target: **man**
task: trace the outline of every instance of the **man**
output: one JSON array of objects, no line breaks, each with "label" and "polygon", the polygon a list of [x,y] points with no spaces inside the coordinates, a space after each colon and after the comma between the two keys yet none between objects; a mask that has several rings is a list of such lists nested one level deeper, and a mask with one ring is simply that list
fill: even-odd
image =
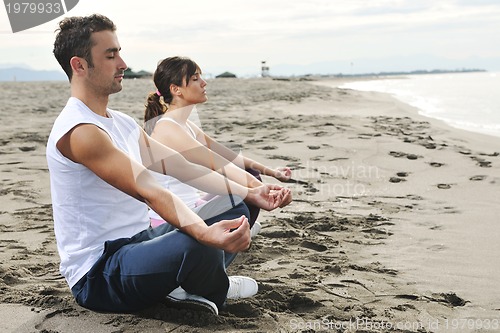
[{"label": "man", "polygon": [[[223,178],[220,174],[188,162],[180,155],[148,137],[130,117],[107,108],[109,95],[121,91],[124,71],[127,67],[120,54],[120,47],[113,22],[100,14],[86,17],[71,17],[61,21],[54,45],[54,55],[68,76],[71,86],[71,98],[55,122],[47,144],[47,159],[50,173],[56,240],[61,261],[60,270],[67,281],[77,302],[84,307],[97,311],[114,312],[135,312],[168,298],[172,300],[193,300],[206,305],[216,314],[227,298],[249,297],[257,292],[257,283],[248,277],[227,277],[224,263],[224,251],[234,253],[248,249],[251,240],[247,218],[248,210],[242,202],[233,209],[206,222],[194,213],[179,199],[156,183],[145,167],[160,172],[165,172],[207,192],[222,194],[229,192],[269,211],[292,201],[290,192],[277,186],[263,186],[257,189],[251,189]],[[147,205],[177,229],[165,225],[154,229],[149,227]]]}]

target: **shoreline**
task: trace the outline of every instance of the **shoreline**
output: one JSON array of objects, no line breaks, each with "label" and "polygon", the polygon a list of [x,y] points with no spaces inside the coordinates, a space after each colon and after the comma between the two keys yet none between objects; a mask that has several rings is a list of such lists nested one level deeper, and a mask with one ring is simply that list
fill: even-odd
[{"label": "shoreline", "polygon": [[[209,102],[199,107],[199,117],[205,131],[216,138],[273,167],[288,165],[293,169],[295,181],[286,185],[294,190],[294,202],[280,211],[260,213],[263,230],[255,239],[249,252],[239,254],[228,273],[254,277],[259,282],[259,292],[254,298],[229,302],[219,317],[169,309],[160,305],[136,314],[103,314],[91,312],[76,305],[64,280],[60,277],[52,223],[48,176],[45,158],[45,143],[53,121],[68,99],[67,84],[27,85],[34,94],[19,100],[17,84],[6,90],[7,115],[3,131],[0,135],[2,160],[0,170],[4,185],[0,197],[2,211],[0,215],[0,296],[1,330],[24,333],[43,330],[58,332],[175,331],[297,332],[335,329],[335,325],[363,320],[379,327],[385,323],[402,326],[400,332],[445,331],[447,320],[474,318],[484,323],[500,316],[499,298],[491,288],[500,271],[492,264],[489,271],[474,270],[474,263],[486,267],[498,252],[491,244],[500,227],[494,221],[500,210],[495,198],[500,188],[500,158],[491,139],[455,129],[417,114],[413,108],[385,95],[322,87],[313,82],[286,82],[258,79],[209,81]],[[113,96],[109,107],[127,113],[141,123],[144,98],[152,88],[152,82],[127,81],[122,92]],[[385,326],[380,332],[392,331]]]},{"label": "shoreline", "polygon": [[[342,79],[336,80],[328,80],[324,80],[312,81],[311,84],[327,87],[334,89],[349,90],[362,93],[373,94],[379,94],[382,96],[386,96],[387,100],[393,100],[393,103],[397,104],[399,111],[408,116],[420,121],[428,121],[433,128],[439,129],[442,131],[449,131],[448,135],[452,135],[454,140],[466,142],[473,145],[473,148],[479,150],[486,146],[486,150],[495,150],[500,151],[492,141],[491,143],[491,139],[497,139],[498,135],[491,134],[484,132],[479,132],[453,126],[449,124],[445,121],[437,118],[431,117],[421,113],[421,110],[398,99],[389,93],[366,91],[361,91],[349,88],[341,88],[342,85],[349,82],[366,81],[365,79],[355,80]],[[372,80],[379,80],[382,78],[372,78]],[[400,79],[404,79],[403,75]]]},{"label": "shoreline", "polygon": [[[452,119],[448,116],[443,118],[443,116],[433,115],[436,112],[430,111],[438,107],[439,103],[431,102],[432,108],[424,101],[429,99],[432,100],[436,98],[436,96],[428,95],[422,101],[422,96],[411,94],[412,98],[408,99],[408,88],[404,89],[400,92],[396,93],[394,87],[390,88],[392,92],[364,90],[362,87],[360,90],[350,88],[348,84],[347,87],[343,87],[327,80],[322,80],[323,84],[338,87],[342,89],[347,89],[359,91],[374,92],[378,92],[385,93],[403,103],[409,105],[417,110],[419,115],[427,118],[437,120],[444,123],[449,127],[483,135],[492,136],[498,139],[500,136],[500,131],[484,127],[484,123],[480,124],[476,123],[468,124],[468,119]],[[401,75],[403,76],[388,77],[368,78],[365,80],[359,79],[351,81],[347,81],[347,83],[354,82],[364,82],[376,80],[388,80],[392,82],[399,80],[411,79],[420,80],[417,74],[410,77]],[[490,78],[495,77],[500,73],[492,72],[485,72]],[[472,97],[473,100],[480,103],[481,97],[476,95]],[[423,76],[429,79],[434,78],[433,75],[427,74]],[[474,105],[468,104],[470,111],[474,108]],[[443,73],[446,74],[455,74],[459,75],[468,73]],[[440,98],[451,98],[451,95],[445,95]],[[435,86],[436,89],[443,89],[443,86]],[[488,108],[492,106],[487,104],[482,107]],[[449,110],[453,110],[453,106],[448,105]],[[423,101],[424,109],[420,108]],[[400,97],[404,95],[404,99]],[[415,99],[416,96],[420,96],[419,97]]]}]

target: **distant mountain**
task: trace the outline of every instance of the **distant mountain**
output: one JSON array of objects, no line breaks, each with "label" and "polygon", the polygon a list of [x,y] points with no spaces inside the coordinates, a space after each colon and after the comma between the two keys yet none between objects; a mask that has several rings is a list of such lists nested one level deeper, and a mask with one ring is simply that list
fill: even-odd
[{"label": "distant mountain", "polygon": [[28,69],[32,69],[31,67],[23,63],[0,63],[0,69],[15,68],[21,68]]},{"label": "distant mountain", "polygon": [[66,75],[62,71],[54,70],[47,71],[43,70],[40,71],[27,68],[16,67],[6,68],[0,68],[0,81],[55,81],[67,80]]}]

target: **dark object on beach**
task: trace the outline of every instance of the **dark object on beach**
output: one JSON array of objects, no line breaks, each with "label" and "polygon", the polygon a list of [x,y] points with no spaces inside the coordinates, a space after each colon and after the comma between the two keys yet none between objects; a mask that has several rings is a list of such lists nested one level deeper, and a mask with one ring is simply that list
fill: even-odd
[{"label": "dark object on beach", "polygon": [[227,71],[223,73],[216,76],[216,78],[236,78],[238,77],[234,74],[230,72],[227,72]]}]

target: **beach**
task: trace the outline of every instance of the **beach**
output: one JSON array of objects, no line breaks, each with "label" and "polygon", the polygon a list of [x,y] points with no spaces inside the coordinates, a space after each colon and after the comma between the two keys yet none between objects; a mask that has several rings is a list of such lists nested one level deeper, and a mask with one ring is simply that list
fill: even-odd
[{"label": "beach", "polygon": [[[276,211],[259,213],[262,230],[253,241],[249,251],[239,254],[228,270],[229,275],[247,275],[259,281],[259,292],[254,298],[229,301],[219,316],[167,308],[163,303],[135,314],[109,314],[92,312],[77,305],[58,269],[59,261],[53,228],[48,169],[45,157],[45,145],[53,122],[69,98],[69,85],[65,82],[0,83],[2,130],[0,134],[0,332],[295,332],[500,332],[500,290],[498,286],[500,271],[500,223],[500,139],[449,127],[440,121],[420,116],[417,110],[384,94],[337,88],[350,79],[297,79],[277,80],[263,79],[216,79],[208,81],[209,102],[198,106],[197,120],[204,130],[218,140],[271,167],[288,166],[294,171],[292,181],[284,185],[293,189],[294,202]],[[123,91],[111,97],[110,108],[130,114],[142,125],[144,97],[155,88],[150,80],[125,80]],[[264,176],[264,182],[280,183]]]}]

